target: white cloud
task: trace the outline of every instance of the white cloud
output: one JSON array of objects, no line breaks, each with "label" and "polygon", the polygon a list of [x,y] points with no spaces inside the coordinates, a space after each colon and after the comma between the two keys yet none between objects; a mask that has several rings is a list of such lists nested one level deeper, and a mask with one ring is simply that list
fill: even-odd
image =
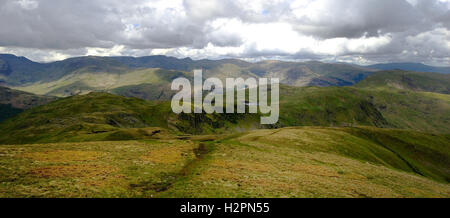
[{"label": "white cloud", "polygon": [[300,59],[338,60],[359,63],[366,63],[397,60],[447,64],[450,51],[449,41],[450,15],[450,1],[434,0],[306,0],[299,1],[285,0],[213,0],[209,1],[189,0],[131,0],[126,2],[119,0],[79,0],[75,1],[31,0],[1,0],[0,5],[0,51],[22,55],[38,61],[50,61],[78,55],[131,55],[136,56],[156,54],[174,55],[178,57],[211,58],[234,57],[253,60],[275,58],[291,60]]}]

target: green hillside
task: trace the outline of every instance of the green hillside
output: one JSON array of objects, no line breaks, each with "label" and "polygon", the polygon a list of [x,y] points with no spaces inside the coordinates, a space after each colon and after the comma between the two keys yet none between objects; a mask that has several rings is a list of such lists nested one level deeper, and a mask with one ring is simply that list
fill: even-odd
[{"label": "green hillside", "polygon": [[14,116],[25,110],[36,106],[45,104],[52,101],[57,99],[55,97],[41,96],[21,91],[15,90],[5,87],[0,86],[0,122],[4,120]]},{"label": "green hillside", "polygon": [[[28,110],[17,116],[2,123],[0,131],[0,140],[3,143],[32,143],[54,141],[71,141],[100,140],[108,138],[112,134],[116,133],[121,129],[165,126],[166,122],[163,116],[158,116],[155,111],[157,110],[151,102],[133,98],[126,98],[104,93],[94,93],[86,95],[79,95],[66,98],[38,107]],[[123,138],[129,137],[124,134]]]},{"label": "green hillside", "polygon": [[89,68],[82,68],[74,73],[52,81],[33,83],[29,85],[19,86],[14,88],[21,90],[38,94],[44,94],[62,97],[66,97],[76,94],[85,94],[94,91],[114,92],[116,88],[122,87],[121,90],[125,90],[129,87],[142,84],[151,84],[157,86],[170,85],[171,81],[176,78],[181,76],[189,78],[191,77],[188,73],[176,71],[157,69],[148,69],[126,70],[119,72],[121,73],[97,72],[91,72]]},{"label": "green hillside", "polygon": [[6,87],[0,86],[0,104],[8,105],[8,104],[15,108],[22,109],[27,109],[40,105],[46,104],[57,99],[57,98],[49,96],[43,96],[12,89]]},{"label": "green hillside", "polygon": [[[128,98],[105,93],[90,93],[90,94],[67,97],[45,105],[28,110],[0,124],[0,144],[17,144],[50,142],[83,141],[139,139],[162,135],[170,132],[203,134],[208,133],[218,133],[228,130],[246,129],[249,122],[256,123],[256,115],[210,114],[184,114],[176,115],[171,111],[170,102],[151,102],[136,98]],[[162,134],[156,135],[147,132],[148,129]]]},{"label": "green hillside", "polygon": [[[315,61],[301,62],[266,61],[255,63],[234,59],[212,60],[193,60],[189,58],[181,59],[163,56],[152,56],[136,58],[130,57],[98,57],[94,56],[78,57],[50,63],[39,63],[31,61],[23,57],[17,57],[13,55],[0,54],[0,84],[5,84],[14,88],[36,94],[45,94],[63,97],[93,91],[111,91],[120,87],[129,87],[152,84],[157,86],[170,84],[174,76],[180,76],[189,77],[194,69],[204,69],[204,77],[216,77],[222,79],[233,77],[241,77],[245,78],[252,77],[279,77],[281,83],[294,86],[345,86],[352,85],[361,80],[376,70],[354,65],[339,63],[324,63]],[[150,99],[156,98],[153,95]]]},{"label": "green hillside", "polygon": [[132,85],[119,87],[111,90],[109,92],[114,94],[126,97],[134,97],[147,100],[170,100],[176,92],[171,90],[170,84],[157,84],[143,83],[145,84],[136,85]]},{"label": "green hillside", "polygon": [[450,119],[450,96],[445,94],[412,91],[392,88],[390,89],[374,89],[347,87],[294,87],[282,86],[280,92],[280,122],[281,126],[308,126],[312,125],[319,126],[345,126],[366,125],[380,127],[389,127],[424,131],[431,132],[440,132],[449,133]]},{"label": "green hillside", "polygon": [[433,73],[425,72],[427,73],[396,70],[397,71],[382,71],[374,73],[369,76],[365,79],[355,85],[359,87],[374,89],[393,89],[391,88],[400,89],[404,89],[416,91],[435,92],[437,93],[450,94],[450,75],[448,74]]},{"label": "green hillside", "polygon": [[9,104],[0,104],[0,122],[4,120],[12,117],[22,112],[24,110],[22,109],[21,109],[13,107]]},{"label": "green hillside", "polygon": [[[263,126],[259,124],[259,114],[181,114],[177,115],[172,112],[168,101],[147,101],[136,98],[128,98],[105,93],[93,93],[65,98],[24,112],[12,119],[0,124],[0,143],[27,143],[101,140],[112,139],[110,134],[116,134],[114,140],[127,139],[138,139],[147,136],[136,132],[139,128],[155,127],[179,134],[214,134],[232,132],[240,132],[253,129],[298,126],[371,126],[383,128],[394,128],[416,130],[435,133],[449,133],[450,111],[450,100],[448,95],[443,94],[392,89],[373,90],[349,87],[295,87],[281,86],[280,113],[279,123],[275,125]],[[129,133],[122,133],[125,129]]]},{"label": "green hillside", "polygon": [[280,93],[280,126],[343,126],[364,125],[382,127],[386,127],[390,126],[388,122],[370,99],[366,98],[365,94],[354,88],[346,87],[308,87],[300,88],[296,87],[282,86]]}]

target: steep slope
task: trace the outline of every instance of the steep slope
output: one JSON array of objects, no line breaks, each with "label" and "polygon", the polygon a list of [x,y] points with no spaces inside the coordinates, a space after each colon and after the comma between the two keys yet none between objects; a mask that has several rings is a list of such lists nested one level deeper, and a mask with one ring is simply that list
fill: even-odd
[{"label": "steep slope", "polygon": [[36,95],[29,93],[0,86],[0,104],[8,104],[15,108],[24,109],[28,109],[36,106],[45,104],[57,99],[57,98],[49,96],[42,96]]},{"label": "steep slope", "polygon": [[[371,126],[385,128],[394,128],[416,130],[434,133],[449,133],[450,119],[450,96],[444,94],[393,89],[389,90],[374,90],[350,87],[297,87],[281,86],[280,113],[279,122],[274,125],[260,125],[260,114],[183,114],[174,114],[171,109],[169,101],[162,101],[150,102],[135,98],[127,98],[105,93],[93,93],[86,95],[79,95],[59,100],[46,105],[29,110],[12,119],[0,124],[0,143],[25,143],[71,141],[101,140],[112,139],[116,140],[146,137],[145,134],[136,133],[140,128],[155,127],[162,128],[174,133],[203,134],[214,134],[246,131],[261,128],[272,128],[294,126]],[[112,133],[117,135],[124,130],[129,131],[122,137],[109,138]]]},{"label": "steep slope", "polygon": [[[104,93],[92,93],[87,95],[79,95],[66,98],[38,107],[28,110],[11,119],[7,120],[0,124],[0,140],[4,143],[34,143],[42,141],[46,142],[51,141],[70,141],[71,139],[80,141],[100,139],[113,139],[111,134],[121,134],[118,130],[132,128],[141,128],[155,126],[165,126],[166,119],[162,116],[156,115],[157,112],[152,103],[143,100],[132,98],[126,98]],[[144,130],[139,136],[145,137],[148,133]],[[130,137],[125,132],[123,138]]]},{"label": "steep slope", "polygon": [[377,72],[372,74],[362,81],[355,86],[359,87],[370,88],[372,89],[377,88],[387,88],[406,89],[416,91],[436,92],[437,93],[450,94],[450,74],[445,74],[425,72],[415,72],[407,71],[395,70],[393,71],[383,71]]},{"label": "steep slope", "polygon": [[354,87],[297,87],[281,86],[280,95],[280,115],[279,126],[347,126],[364,125],[380,127],[387,127],[417,130],[431,132],[438,132],[449,133],[450,119],[450,95],[437,93],[423,92],[391,88],[364,88],[361,84],[358,88]]},{"label": "steep slope", "polygon": [[366,66],[369,68],[383,70],[398,70],[398,69],[407,71],[426,72],[431,72],[442,73],[446,74],[450,73],[450,67],[438,67],[430,66],[419,63],[388,63],[384,64],[378,64]]},{"label": "steep slope", "polygon": [[392,127],[404,129],[420,130],[420,131],[436,133],[450,133],[449,129],[450,123],[450,95],[436,93],[422,92],[418,92],[406,90],[398,90],[394,89],[390,90],[384,90],[376,91],[364,89],[360,89],[360,92],[373,102],[373,103]]},{"label": "steep slope", "polygon": [[386,71],[374,73],[367,78],[356,85],[362,93],[371,98],[378,109],[393,127],[412,129],[431,132],[448,132],[450,125],[450,99],[449,90],[450,78],[448,75],[435,73],[427,73],[400,71]]},{"label": "steep slope", "polygon": [[11,89],[9,88],[0,86],[0,122],[8,118],[12,117],[26,109],[40,105],[46,104],[57,99],[54,97],[40,96],[25,92]]},{"label": "steep slope", "polygon": [[0,124],[0,144],[15,144],[49,142],[80,141],[115,140],[137,139],[157,137],[172,133],[191,133],[198,134],[228,132],[232,130],[243,129],[256,122],[256,115],[234,114],[174,114],[171,109],[170,102],[151,102],[136,98],[128,98],[105,93],[94,93],[83,95],[77,95],[58,100],[45,105],[30,109]]},{"label": "steep slope", "polygon": [[3,84],[14,85],[18,85],[36,81],[38,77],[43,77],[45,69],[45,64],[42,64],[31,61],[24,57],[18,57],[13,55],[5,54],[0,54],[0,63],[3,70],[0,71],[0,82]]},{"label": "steep slope", "polygon": [[305,87],[301,88],[297,87],[282,86],[280,93],[280,115],[279,126],[343,126],[364,125],[382,127],[386,127],[390,126],[389,122],[385,119],[374,103],[368,98],[366,94],[362,94],[358,89],[347,87]]}]

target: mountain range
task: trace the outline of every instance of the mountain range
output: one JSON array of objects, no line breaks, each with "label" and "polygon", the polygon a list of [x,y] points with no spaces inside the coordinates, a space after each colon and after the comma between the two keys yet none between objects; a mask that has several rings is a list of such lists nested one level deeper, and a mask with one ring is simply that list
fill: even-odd
[{"label": "mountain range", "polygon": [[206,77],[217,77],[221,79],[229,77],[279,77],[282,84],[294,86],[349,86],[355,84],[379,69],[388,70],[400,68],[407,70],[428,72],[433,71],[446,73],[446,68],[440,68],[417,64],[389,64],[373,65],[365,67],[341,63],[324,63],[316,61],[300,62],[268,61],[253,63],[235,59],[211,60],[193,60],[189,58],[179,59],[173,57],[161,56],[131,57],[99,57],[91,56],[71,58],[65,60],[48,63],[39,63],[31,61],[25,58],[7,54],[0,54],[0,84],[16,89],[43,95],[50,95],[63,97],[81,93],[87,93],[93,91],[102,91],[129,96],[143,97],[150,100],[154,100],[159,98],[166,99],[173,95],[169,88],[171,80],[180,76],[192,78],[192,69],[203,69]]},{"label": "mountain range", "polygon": [[[279,77],[281,83],[296,86],[342,86],[354,84],[376,70],[354,65],[335,63],[337,64],[324,63],[315,61],[301,62],[267,61],[252,63],[235,59],[213,60],[193,60],[189,58],[181,59],[163,56],[133,57],[96,57],[92,56],[72,58],[61,61],[46,63],[39,63],[31,61],[23,57],[17,57],[12,55],[2,54],[0,58],[0,83],[13,88],[40,94],[45,94],[59,96],[65,96],[92,91],[106,91],[114,93],[114,89],[127,86],[131,89],[143,89],[135,85],[156,86],[162,88],[172,79],[179,76],[192,77],[192,69],[203,69],[206,77],[217,77],[221,79],[229,77]],[[122,88],[121,92],[127,91]]]},{"label": "mountain range", "polygon": [[[313,61],[299,62],[267,61],[252,63],[232,59],[218,60],[205,60],[179,59],[165,56],[133,57],[79,57],[51,63],[37,63],[24,58],[0,54],[0,77],[5,87],[0,87],[0,163],[0,197],[114,197],[306,197],[450,197],[450,146],[450,74],[407,71],[398,69],[382,70],[346,64],[330,64]],[[192,69],[204,68],[206,76],[227,77],[280,77],[280,121],[272,126],[259,124],[260,114],[241,113],[221,114],[176,114],[171,111],[170,100],[175,91],[169,90],[172,79],[182,76],[192,80]]]}]

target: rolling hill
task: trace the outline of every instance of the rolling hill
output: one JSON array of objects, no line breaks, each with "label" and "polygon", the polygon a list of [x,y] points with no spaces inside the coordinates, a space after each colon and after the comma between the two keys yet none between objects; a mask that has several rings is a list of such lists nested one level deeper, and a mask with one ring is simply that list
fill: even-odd
[{"label": "rolling hill", "polygon": [[[105,91],[114,93],[114,89],[125,86],[135,89],[142,84],[148,84],[157,86],[166,85],[174,75],[179,76],[192,77],[192,69],[203,69],[205,77],[216,77],[222,79],[230,77],[279,77],[281,83],[294,86],[346,86],[354,84],[377,70],[346,64],[340,64],[324,63],[315,61],[303,62],[267,61],[252,63],[234,59],[212,60],[193,60],[189,58],[181,59],[163,56],[131,57],[99,57],[91,56],[71,58],[61,61],[46,63],[39,63],[31,61],[23,57],[17,57],[12,55],[2,54],[0,58],[0,83],[13,88],[41,95],[45,94],[63,97],[93,91]],[[127,92],[122,87],[121,92]]]},{"label": "rolling hill", "polygon": [[97,93],[93,92],[85,95],[78,95],[65,98],[37,107],[27,110],[17,116],[0,123],[0,144],[15,144],[72,141],[118,140],[148,138],[154,136],[153,131],[159,135],[167,133],[192,133],[196,134],[217,133],[232,129],[245,129],[250,120],[252,124],[259,120],[256,115],[234,114],[184,114],[176,115],[171,111],[170,102],[151,102],[136,98],[128,98],[105,93]]}]

